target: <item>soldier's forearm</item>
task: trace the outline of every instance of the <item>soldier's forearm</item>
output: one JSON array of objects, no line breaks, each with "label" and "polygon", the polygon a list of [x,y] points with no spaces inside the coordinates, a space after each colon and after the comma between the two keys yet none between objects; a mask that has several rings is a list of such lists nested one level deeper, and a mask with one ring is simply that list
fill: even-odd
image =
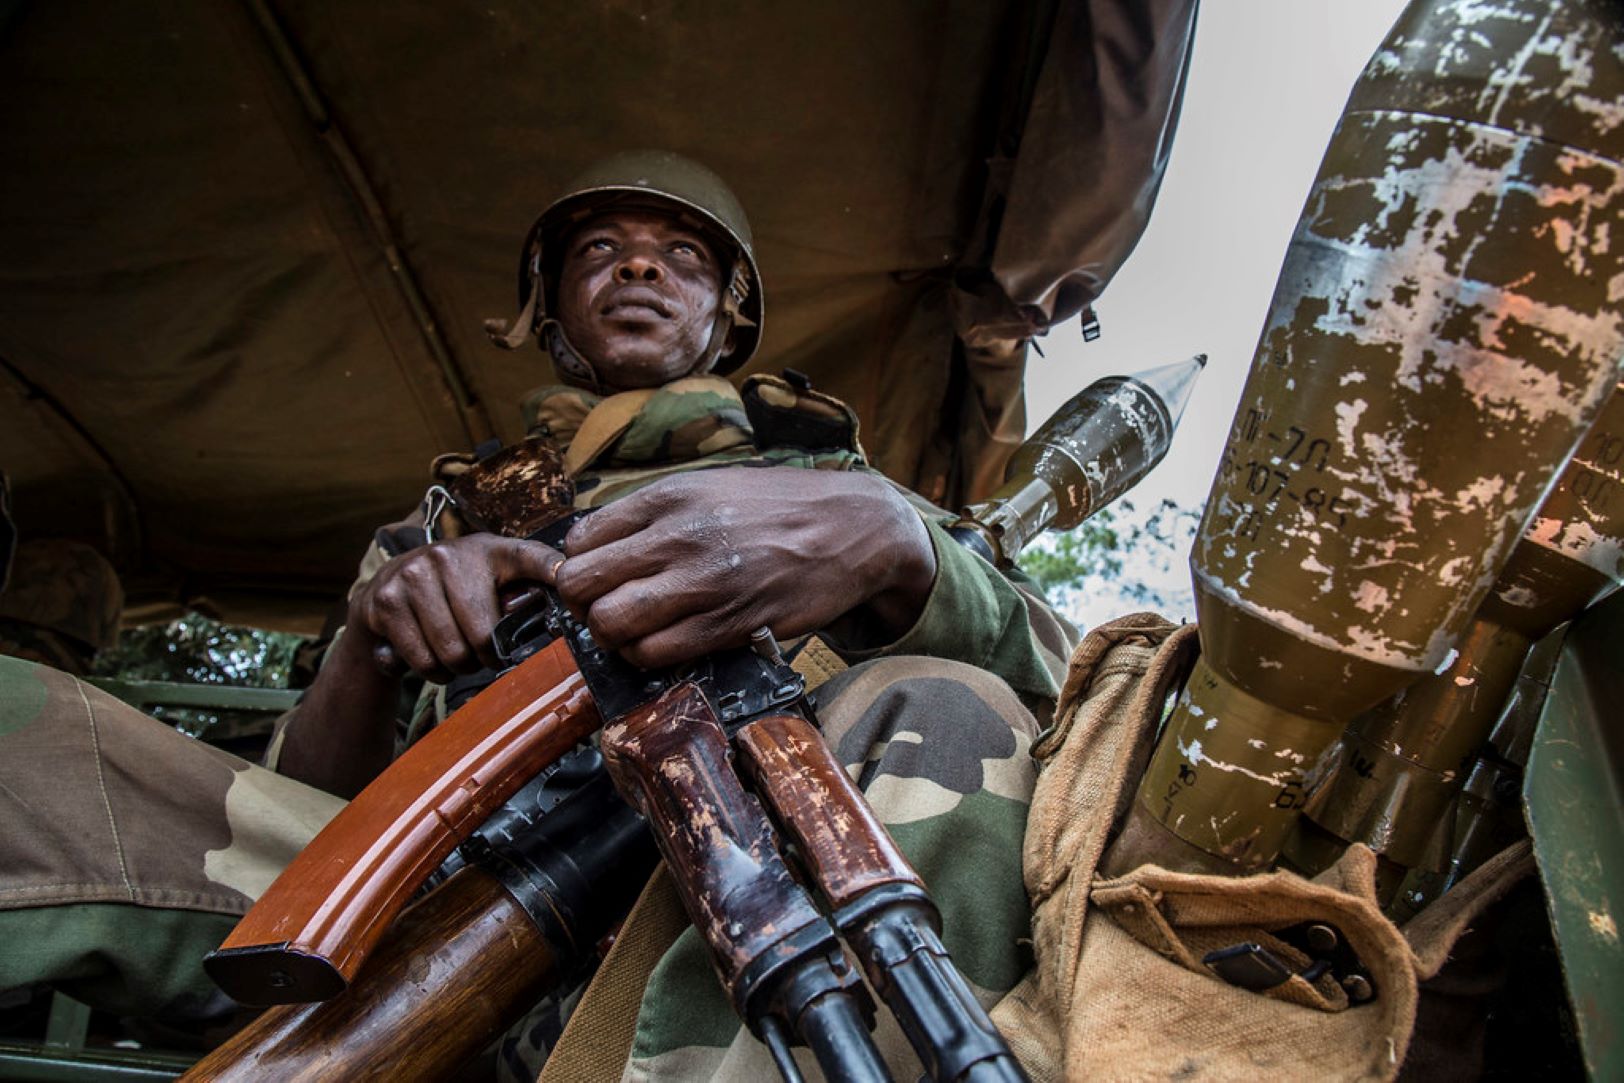
[{"label": "soldier's forearm", "polygon": [[388,765],[394,753],[394,718],[400,694],[400,679],[383,674],[374,662],[364,635],[342,635],[331,651],[318,676],[288,721],[276,771],[344,798],[351,798]]},{"label": "soldier's forearm", "polygon": [[938,569],[934,546],[924,522],[901,497],[894,497],[898,512],[894,527],[881,541],[889,565],[887,577],[878,591],[868,598],[863,608],[881,623],[891,637],[900,636],[915,625],[929,600]]}]

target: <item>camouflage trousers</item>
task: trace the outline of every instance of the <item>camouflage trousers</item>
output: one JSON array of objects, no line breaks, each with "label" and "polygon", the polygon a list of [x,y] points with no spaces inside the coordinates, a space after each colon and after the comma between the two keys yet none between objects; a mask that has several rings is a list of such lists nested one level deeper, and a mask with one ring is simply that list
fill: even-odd
[{"label": "camouflage trousers", "polygon": [[[138,1015],[187,1004],[211,991],[198,963],[287,862],[343,804],[340,800],[205,746],[54,670],[0,657],[0,945],[0,989],[45,980],[92,1004]],[[912,656],[865,661],[819,688],[819,713],[827,738],[931,890],[943,912],[945,944],[986,1005],[1014,985],[1028,965],[1029,912],[1020,874],[1021,839],[1036,771],[1027,753],[1037,730],[1033,717],[1004,682],[966,664]],[[775,1073],[765,1051],[738,1025],[692,928],[664,955],[647,984],[626,1075],[630,1078],[771,1078]],[[896,1025],[885,1020],[876,1038],[905,1079],[918,1071]]]},{"label": "camouflage trousers", "polygon": [[123,1014],[184,1017],[213,996],[199,965],[276,875],[345,802],[198,742],[54,668],[0,656],[0,945],[0,990],[43,981],[95,1006]]}]

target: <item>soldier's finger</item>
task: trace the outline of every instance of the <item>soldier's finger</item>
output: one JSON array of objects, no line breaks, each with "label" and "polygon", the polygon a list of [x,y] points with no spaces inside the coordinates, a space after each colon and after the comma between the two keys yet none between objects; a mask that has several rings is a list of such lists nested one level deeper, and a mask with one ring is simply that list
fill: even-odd
[{"label": "soldier's finger", "polygon": [[[398,616],[385,621],[373,629],[384,640],[396,658],[412,671],[434,680],[448,679],[449,675],[443,673],[436,657],[424,640],[414,620],[407,616]],[[380,658],[375,653],[375,659],[381,662]]]},{"label": "soldier's finger", "polygon": [[686,619],[694,613],[699,604],[683,587],[680,578],[667,572],[622,583],[592,603],[585,611],[584,618],[595,639],[602,645],[614,649]]},{"label": "soldier's finger", "polygon": [[682,478],[670,478],[659,481],[621,498],[578,521],[567,534],[564,543],[565,553],[573,557],[588,552],[615,541],[626,539],[658,522],[683,503],[690,487]]},{"label": "soldier's finger", "polygon": [[[501,602],[494,585],[487,582],[476,586],[461,584],[445,593],[446,604],[455,627],[455,636],[447,635],[448,646],[452,638],[472,651],[481,666],[494,667],[497,662],[491,635],[501,614]],[[451,660],[441,655],[441,660],[450,664]]]},{"label": "soldier's finger", "polygon": [[[478,667],[478,655],[473,645],[464,634],[458,622],[442,581],[436,577],[425,577],[409,595],[411,610],[422,639],[434,658],[430,668],[451,674],[469,671]],[[494,592],[487,582],[483,587],[486,605],[495,606]],[[422,670],[424,677],[431,677],[429,670]]]},{"label": "soldier's finger", "polygon": [[564,553],[543,543],[522,539],[492,538],[488,555],[491,574],[497,587],[520,581],[532,581],[553,585],[557,568],[565,559]]},{"label": "soldier's finger", "polygon": [[587,623],[597,637],[600,629],[618,647],[644,640],[674,627],[683,627],[698,634],[703,641],[690,658],[720,646],[733,646],[747,641],[749,632],[764,622],[759,603],[739,592],[717,592],[711,580],[684,567],[666,570],[657,575],[623,585],[595,603],[587,613]]},{"label": "soldier's finger", "polygon": [[660,530],[641,532],[632,537],[611,542],[583,553],[570,555],[558,568],[554,585],[565,604],[578,613],[583,613],[605,595],[626,584],[657,574],[674,559],[671,547],[660,543]]},{"label": "soldier's finger", "polygon": [[690,616],[635,640],[622,644],[617,651],[623,658],[644,669],[664,668],[692,661],[715,651],[743,645],[749,641],[748,620],[719,619],[715,613],[703,613]]},{"label": "soldier's finger", "polygon": [[385,675],[391,677],[402,677],[408,672],[409,668],[408,664],[394,649],[389,643],[383,642],[374,647],[372,652],[374,661],[378,669]]}]

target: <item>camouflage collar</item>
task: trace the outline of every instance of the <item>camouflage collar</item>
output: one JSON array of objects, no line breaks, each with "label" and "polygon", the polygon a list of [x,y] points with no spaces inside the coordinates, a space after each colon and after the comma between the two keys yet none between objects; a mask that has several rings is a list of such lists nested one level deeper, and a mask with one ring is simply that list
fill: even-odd
[{"label": "camouflage collar", "polygon": [[531,392],[521,406],[529,434],[547,436],[566,448],[584,428],[610,434],[603,447],[588,454],[582,466],[611,468],[687,461],[751,444],[753,435],[740,395],[729,381],[717,375],[685,377],[650,392],[627,392],[604,397],[574,387],[550,386]]}]

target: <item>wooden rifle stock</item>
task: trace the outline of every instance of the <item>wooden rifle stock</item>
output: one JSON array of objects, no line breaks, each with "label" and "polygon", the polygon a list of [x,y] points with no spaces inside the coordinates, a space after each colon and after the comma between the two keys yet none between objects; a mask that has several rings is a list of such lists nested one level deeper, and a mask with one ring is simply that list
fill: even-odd
[{"label": "wooden rifle stock", "polygon": [[528,1007],[561,979],[558,955],[501,884],[480,868],[466,868],[400,915],[345,995],[319,1003],[281,1005],[269,1009],[192,1068],[182,1080],[215,1083],[444,1079],[468,1062],[510,1025],[513,1006]]},{"label": "wooden rifle stock", "polygon": [[337,815],[277,878],[204,965],[211,978],[234,999],[248,1004],[279,1004],[326,999],[342,991],[417,888],[457,844],[536,773],[590,735],[601,723],[593,700],[565,642],[554,641],[511,670],[415,744]]},{"label": "wooden rifle stock", "polygon": [[648,819],[687,911],[707,945],[712,963],[739,1016],[768,1046],[786,1079],[800,1079],[787,1048],[792,1033],[811,1048],[828,1078],[860,1081],[892,1078],[868,1035],[873,1007],[845,959],[834,930],[783,861],[773,829],[756,799],[745,791],[730,762],[728,736],[698,685],[682,682],[652,703],[609,722],[600,742],[610,772],[623,796]]}]

